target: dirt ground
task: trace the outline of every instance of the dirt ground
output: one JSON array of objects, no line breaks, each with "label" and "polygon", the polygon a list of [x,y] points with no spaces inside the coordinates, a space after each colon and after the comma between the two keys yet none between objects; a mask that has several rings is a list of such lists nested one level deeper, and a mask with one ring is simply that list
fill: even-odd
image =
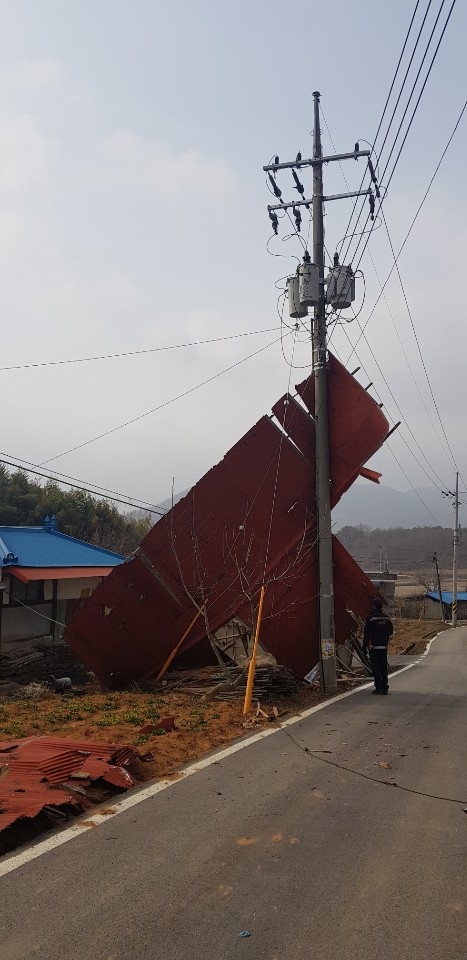
[{"label": "dirt ground", "polygon": [[[138,779],[145,780],[162,777],[173,773],[182,765],[232,741],[259,725],[267,725],[268,721],[262,717],[257,723],[253,718],[245,727],[242,698],[225,701],[205,701],[200,697],[180,693],[154,694],[129,691],[125,692],[90,693],[75,698],[54,694],[39,698],[0,700],[0,740],[4,741],[48,734],[80,741],[104,742],[134,746],[140,755],[151,754],[152,760],[138,762],[135,772]],[[394,620],[395,630],[390,649],[392,653],[402,653],[410,644],[416,643],[411,653],[422,653],[428,640],[440,630],[441,624],[430,624],[426,621]],[[303,685],[292,695],[262,705],[265,711],[272,713],[272,706],[276,707],[280,716],[291,715],[319,702],[324,697],[316,688]],[[176,728],[168,733],[157,725],[166,718],[173,718]],[[155,729],[145,732],[141,729],[149,724]]]},{"label": "dirt ground", "polygon": [[429,640],[442,630],[449,629],[449,626],[438,621],[416,620],[400,618],[393,619],[394,627],[394,633],[390,643],[389,652],[395,654],[405,653],[410,644],[414,644],[414,646],[409,652],[413,655],[418,655],[424,651]]},{"label": "dirt ground", "polygon": [[[4,741],[32,736],[53,735],[78,741],[102,742],[134,746],[140,755],[150,754],[153,759],[139,762],[134,772],[138,779],[145,780],[162,777],[172,773],[182,765],[245,734],[250,730],[269,723],[266,719],[249,721],[245,728],[242,699],[208,702],[188,694],[172,693],[165,695],[130,692],[92,693],[79,697],[51,695],[41,699],[26,700],[20,699],[0,701],[0,740]],[[281,716],[297,712],[319,702],[323,697],[315,687],[302,687],[292,696],[277,699],[274,704]],[[173,718],[177,729],[167,732],[157,725],[166,718]],[[264,711],[272,715],[272,704],[263,704]],[[149,724],[155,728],[147,733],[141,730]]]}]

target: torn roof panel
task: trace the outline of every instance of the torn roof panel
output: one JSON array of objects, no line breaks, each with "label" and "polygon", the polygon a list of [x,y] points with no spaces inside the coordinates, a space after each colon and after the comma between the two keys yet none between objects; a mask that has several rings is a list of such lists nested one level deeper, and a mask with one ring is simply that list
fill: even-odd
[{"label": "torn roof panel", "polygon": [[[295,402],[286,405],[283,398],[272,408],[279,424],[283,424],[290,439],[270,417],[263,417],[152,529],[144,539],[135,559],[115,569],[85,604],[66,632],[66,638],[77,655],[107,684],[119,687],[157,672],[174,649],[193,618],[197,606],[207,597],[210,627],[213,632],[235,616],[251,621],[251,608],[248,596],[256,593],[263,582],[267,584],[261,641],[279,654],[278,660],[303,676],[318,659],[317,576],[315,499],[314,420]],[[334,505],[385,438],[389,424],[374,400],[331,355],[329,381],[331,494]],[[344,610],[351,597],[355,614],[367,615],[370,582],[341,545],[335,546],[336,580],[336,634],[342,639],[352,623]],[[200,616],[181,648],[186,650],[206,636],[206,626]],[[297,388],[308,408],[313,411],[314,385],[312,376]]]},{"label": "torn roof panel", "polygon": [[79,781],[80,785],[101,777],[114,786],[126,789],[134,785],[136,781],[123,767],[135,760],[137,755],[132,748],[112,745],[76,742],[54,737],[42,736],[0,743],[0,832],[20,818],[34,818],[44,809],[74,807],[78,811],[85,807],[85,798],[63,781],[72,780],[81,771],[87,775]]}]

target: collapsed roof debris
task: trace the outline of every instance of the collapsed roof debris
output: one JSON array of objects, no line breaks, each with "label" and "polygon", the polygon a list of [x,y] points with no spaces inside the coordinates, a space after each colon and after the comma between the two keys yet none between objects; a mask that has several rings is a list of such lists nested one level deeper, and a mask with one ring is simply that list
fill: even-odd
[{"label": "collapsed roof debris", "polygon": [[[303,403],[286,394],[273,407],[273,417],[264,416],[150,531],[131,560],[117,567],[94,593],[67,629],[65,637],[76,654],[107,686],[121,687],[157,674],[190,625],[197,607],[206,601],[211,633],[235,617],[247,624],[252,624],[252,600],[263,582],[266,586],[260,642],[282,664],[303,678],[318,660],[318,578],[316,548],[314,384],[313,375],[296,388]],[[379,475],[362,467],[388,435],[388,423],[377,403],[333,356],[329,355],[329,411],[331,503],[333,507],[360,474],[378,483]],[[368,578],[335,537],[333,542],[336,643],[343,643],[350,635],[354,622],[346,607],[364,618],[375,590]],[[179,650],[183,652],[206,638],[206,622],[199,616]]]},{"label": "collapsed roof debris", "polygon": [[67,808],[77,813],[87,808],[94,801],[87,793],[92,783],[99,779],[120,790],[125,790],[134,786],[137,782],[127,768],[138,756],[132,748],[105,744],[84,743],[47,736],[0,742],[0,832],[23,818],[34,818],[44,810],[52,821],[67,819]]}]

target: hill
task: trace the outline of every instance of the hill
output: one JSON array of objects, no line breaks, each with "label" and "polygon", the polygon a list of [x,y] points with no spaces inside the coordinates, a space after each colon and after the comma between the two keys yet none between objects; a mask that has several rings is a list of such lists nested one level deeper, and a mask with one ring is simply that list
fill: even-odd
[{"label": "hill", "polygon": [[[333,511],[332,517],[334,530],[347,526],[357,526],[362,524],[371,528],[389,528],[396,527],[407,528],[431,526],[453,527],[453,512],[451,500],[442,496],[440,491],[435,487],[419,488],[415,490],[401,491],[382,485],[377,485],[367,482],[354,484],[345,494],[341,501]],[[467,495],[463,493],[459,495],[460,501],[467,500]],[[462,519],[462,505],[459,515]]]},{"label": "hill", "polygon": [[49,482],[44,485],[29,479],[23,471],[9,472],[0,465],[0,526],[37,526],[42,524],[47,514],[56,516],[59,530],[64,533],[127,556],[137,547],[150,528],[152,522],[148,514],[136,516],[121,513],[114,505],[105,500],[96,498],[79,489],[64,491],[55,483]]},{"label": "hill", "polygon": [[[452,563],[453,535],[452,530],[443,527],[385,528],[370,529],[367,525],[345,526],[336,531],[340,541],[363,568],[369,570],[380,570],[380,559],[384,569],[387,563],[391,572],[416,571],[422,576],[429,571],[428,579],[433,579],[433,553],[437,553],[440,568],[447,570]],[[467,544],[463,544],[461,539],[459,551],[459,567],[467,568]]]}]

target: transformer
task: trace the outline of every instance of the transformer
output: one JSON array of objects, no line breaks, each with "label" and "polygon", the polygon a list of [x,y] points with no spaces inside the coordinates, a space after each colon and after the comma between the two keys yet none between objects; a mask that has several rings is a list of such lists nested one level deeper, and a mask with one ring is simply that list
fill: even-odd
[{"label": "transformer", "polygon": [[331,305],[336,310],[341,310],[348,309],[355,300],[355,278],[351,266],[347,266],[336,264],[331,268],[326,280],[326,302]]},{"label": "transformer", "polygon": [[301,263],[298,268],[299,286],[299,300],[302,307],[314,306],[318,304],[319,300],[319,266],[305,260],[305,262]]},{"label": "transformer", "polygon": [[301,305],[299,297],[299,280],[298,273],[294,276],[287,278],[287,289],[289,312],[289,316],[294,319],[302,318],[307,316],[307,307]]}]

